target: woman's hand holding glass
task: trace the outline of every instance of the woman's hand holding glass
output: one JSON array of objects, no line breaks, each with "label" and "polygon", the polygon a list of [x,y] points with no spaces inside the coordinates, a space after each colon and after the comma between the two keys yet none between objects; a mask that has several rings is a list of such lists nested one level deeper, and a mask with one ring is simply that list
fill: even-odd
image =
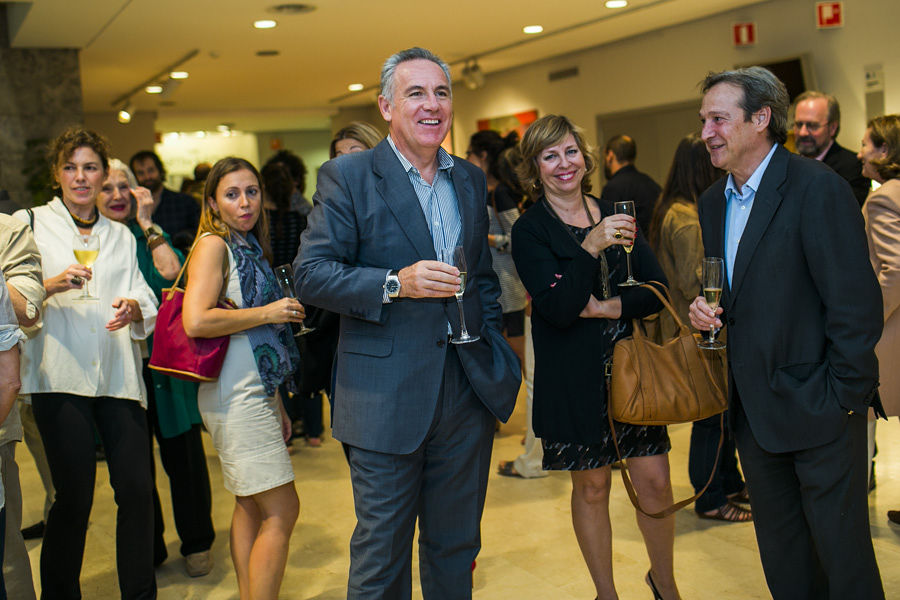
[{"label": "woman's hand holding glass", "polygon": [[58,275],[44,280],[44,286],[48,297],[58,293],[64,292],[73,289],[81,289],[86,281],[91,279],[92,275],[92,270],[88,267],[77,263],[71,265],[64,271]]},{"label": "woman's hand holding glass", "polygon": [[301,323],[305,317],[305,310],[303,306],[296,298],[283,298],[265,305],[265,321],[268,323]]},{"label": "woman's hand holding glass", "polygon": [[588,234],[581,246],[594,257],[598,257],[600,252],[613,245],[631,245],[636,234],[636,226],[634,218],[623,214],[613,214],[601,220]]}]

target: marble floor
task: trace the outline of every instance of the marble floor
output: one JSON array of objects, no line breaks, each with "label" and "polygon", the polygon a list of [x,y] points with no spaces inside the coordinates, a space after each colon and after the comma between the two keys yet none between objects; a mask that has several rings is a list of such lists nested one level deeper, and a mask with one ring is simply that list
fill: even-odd
[{"label": "marble floor", "polygon": [[[558,473],[536,480],[505,478],[492,473],[483,522],[483,547],[474,576],[474,597],[483,600],[531,598],[586,600],[595,596],[572,530],[569,505],[570,485],[568,474]],[[301,517],[293,535],[281,599],[337,600],[345,598],[349,537],[355,524],[348,470],[339,443],[328,437],[319,449],[295,441],[292,455],[301,503]],[[727,524],[699,520],[690,508],[677,515],[676,574],[684,599],[747,599],[768,598],[751,524]],[[162,468],[157,469],[167,528],[169,559],[157,571],[160,600],[237,600],[237,586],[228,551],[228,532],[233,499],[223,488],[219,462],[207,437],[206,443],[214,497],[214,521],[218,537],[213,547],[214,568],[207,577],[192,579],[185,575],[168,499],[168,484]],[[878,425],[877,489],[870,496],[870,515],[875,546],[888,598],[900,598],[900,528],[887,522],[886,510],[900,507],[900,425],[896,420]],[[114,553],[115,507],[105,465],[100,463],[81,582],[85,600],[118,598]],[[621,599],[644,599],[653,597],[643,581],[648,562],[631,506],[619,478],[615,476],[610,509],[614,533],[614,571]],[[44,495],[31,456],[22,444],[17,452],[22,475],[25,524],[39,520]],[[671,462],[676,498],[692,495],[687,475],[688,425],[670,427],[673,448]],[[514,414],[495,437],[493,463],[519,454],[525,415],[523,395]],[[38,587],[39,540],[27,542]],[[414,564],[414,597],[422,597]]]}]

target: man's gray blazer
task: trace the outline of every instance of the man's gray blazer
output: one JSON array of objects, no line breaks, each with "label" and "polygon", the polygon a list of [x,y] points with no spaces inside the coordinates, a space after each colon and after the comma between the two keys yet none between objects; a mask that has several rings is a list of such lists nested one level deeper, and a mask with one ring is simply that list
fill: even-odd
[{"label": "man's gray blazer", "polygon": [[468,331],[480,333],[481,341],[453,347],[447,340],[447,322],[458,333],[459,321],[456,299],[398,299],[383,305],[383,286],[388,269],[400,269],[421,260],[437,260],[428,226],[415,190],[386,139],[372,150],[342,156],[323,165],[319,171],[315,203],[295,264],[300,301],[340,314],[340,336],[334,366],[332,430],[335,438],[350,445],[378,452],[404,454],[414,451],[422,442],[433,421],[443,375],[446,353],[456,351],[477,398],[502,422],[511,415],[520,382],[519,361],[501,335],[500,287],[492,268],[487,238],[488,226],[485,180],[481,170],[456,156],[451,172],[462,223],[462,240],[469,268],[464,307]]}]

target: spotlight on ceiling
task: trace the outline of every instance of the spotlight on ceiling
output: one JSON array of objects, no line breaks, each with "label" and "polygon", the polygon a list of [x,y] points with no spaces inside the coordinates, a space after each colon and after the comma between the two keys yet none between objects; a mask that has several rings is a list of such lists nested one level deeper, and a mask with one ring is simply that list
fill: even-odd
[{"label": "spotlight on ceiling", "polygon": [[485,77],[483,72],[475,60],[473,60],[465,65],[462,70],[462,75],[463,81],[466,87],[471,90],[476,90],[484,86],[485,82]]},{"label": "spotlight on ceiling", "polygon": [[258,29],[270,29],[276,27],[277,23],[275,20],[265,19],[263,20],[258,20],[253,23],[254,27]]},{"label": "spotlight on ceiling", "polygon": [[360,91],[364,89],[364,85],[360,83],[354,83],[348,85],[348,90],[353,92]]},{"label": "spotlight on ceiling", "polygon": [[134,113],[134,107],[133,103],[129,100],[120,108],[117,115],[117,119],[119,123],[126,124],[130,122]]},{"label": "spotlight on ceiling", "polygon": [[537,34],[543,32],[543,27],[540,25],[531,25],[523,27],[523,32],[526,34]]},{"label": "spotlight on ceiling", "polygon": [[163,90],[163,85],[154,84],[153,85],[149,85],[145,87],[145,92],[149,94],[161,94]]},{"label": "spotlight on ceiling", "polygon": [[168,75],[172,79],[187,79],[189,76],[188,72],[184,71],[173,71]]},{"label": "spotlight on ceiling", "polygon": [[618,8],[625,8],[628,4],[627,0],[608,0],[604,3],[606,7],[611,9]]}]

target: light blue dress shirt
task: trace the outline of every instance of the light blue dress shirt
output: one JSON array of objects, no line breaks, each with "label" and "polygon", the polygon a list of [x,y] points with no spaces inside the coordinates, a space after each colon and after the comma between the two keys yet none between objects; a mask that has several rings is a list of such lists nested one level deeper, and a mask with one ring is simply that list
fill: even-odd
[{"label": "light blue dress shirt", "polygon": [[[437,152],[438,168],[432,183],[427,183],[418,170],[397,148],[389,135],[387,140],[408,176],[416,194],[429,227],[437,259],[441,260],[441,249],[449,248],[452,252],[454,247],[461,244],[461,235],[462,225],[457,196],[452,180],[451,173],[453,166],[453,159],[444,149],[439,147]],[[383,303],[391,303],[386,290],[383,295]]]},{"label": "light blue dress shirt", "polygon": [[726,273],[730,288],[732,284],[732,277],[736,255],[742,235],[749,219],[756,193],[764,173],[778,145],[774,143],[769,152],[739,191],[735,184],[733,175],[729,173],[725,190],[726,204],[725,253]]}]

